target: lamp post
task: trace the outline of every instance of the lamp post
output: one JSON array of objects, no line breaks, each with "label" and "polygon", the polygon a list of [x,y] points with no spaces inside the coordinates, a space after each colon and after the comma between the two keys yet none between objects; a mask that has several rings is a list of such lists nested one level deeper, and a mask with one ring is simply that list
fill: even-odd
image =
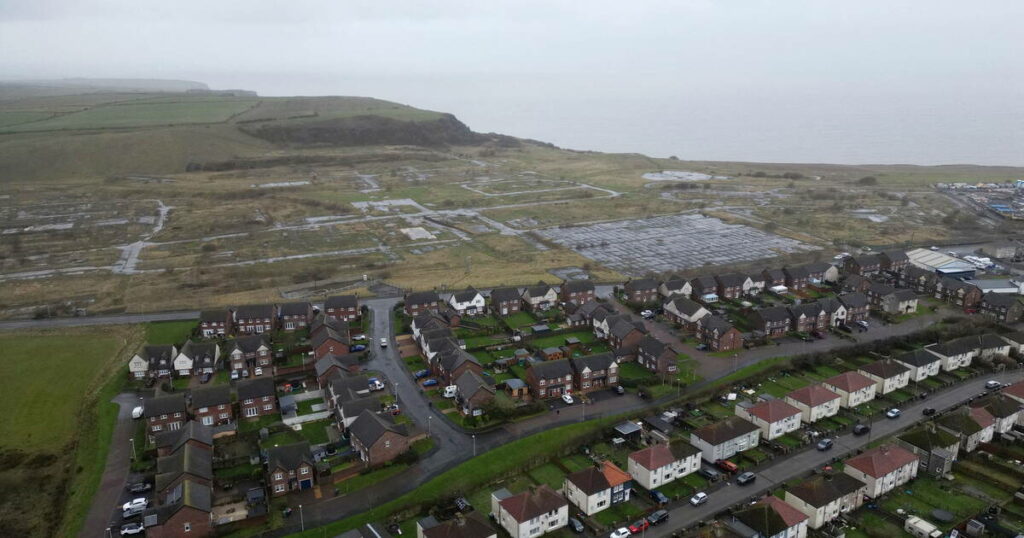
[{"label": "lamp post", "polygon": [[430,436],[431,426],[432,415],[428,415],[428,437]]},{"label": "lamp post", "polygon": [[302,506],[300,503],[299,507],[300,511],[300,530],[304,532],[304,522]]},{"label": "lamp post", "polygon": [[130,437],[129,440],[132,451],[132,460],[133,462],[136,458],[136,454],[134,442],[134,437]]},{"label": "lamp post", "polygon": [[476,454],[476,444],[475,440],[476,438],[475,434],[472,435],[473,445],[473,455],[475,458]]}]

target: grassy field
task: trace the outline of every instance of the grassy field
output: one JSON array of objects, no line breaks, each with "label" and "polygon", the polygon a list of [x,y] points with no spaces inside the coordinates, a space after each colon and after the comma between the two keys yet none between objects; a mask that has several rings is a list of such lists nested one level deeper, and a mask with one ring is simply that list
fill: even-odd
[{"label": "grassy field", "polygon": [[102,129],[223,122],[251,108],[258,102],[254,99],[192,100],[186,99],[178,102],[138,103],[120,104],[91,108],[80,112],[62,115],[49,119],[11,126],[5,129],[8,132],[64,130]]},{"label": "grassy field", "polygon": [[154,322],[146,325],[146,338],[147,344],[154,345],[174,345],[181,346],[189,337],[192,332],[197,326],[197,321],[184,320],[186,321],[176,321]]},{"label": "grassy field", "polygon": [[0,494],[0,534],[15,536],[45,536],[74,534],[83,519],[102,472],[118,407],[108,402],[119,390],[125,379],[120,374],[129,353],[142,341],[142,331],[135,328],[105,327],[99,328],[9,333],[0,333],[0,348],[4,349],[4,361],[0,362],[0,374],[11,381],[0,396],[0,404],[5,412],[0,424],[0,449],[11,464],[0,473],[0,481],[8,486]]}]

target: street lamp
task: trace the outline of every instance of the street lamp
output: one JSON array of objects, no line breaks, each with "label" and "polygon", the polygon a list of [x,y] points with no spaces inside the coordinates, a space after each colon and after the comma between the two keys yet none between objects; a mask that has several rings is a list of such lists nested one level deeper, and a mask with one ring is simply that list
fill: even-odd
[{"label": "street lamp", "polygon": [[301,531],[304,531],[304,522],[303,515],[302,506],[300,503],[299,507],[300,511],[300,527]]},{"label": "street lamp", "polygon": [[428,418],[428,437],[430,436],[431,426],[430,428],[432,417],[432,415],[429,415]]},{"label": "street lamp", "polygon": [[129,440],[131,446],[132,452],[132,460],[134,461],[136,458],[136,454],[134,442],[134,437],[130,437]]},{"label": "street lamp", "polygon": [[475,458],[476,454],[476,444],[475,440],[476,438],[475,434],[472,435],[473,445],[473,455]]}]

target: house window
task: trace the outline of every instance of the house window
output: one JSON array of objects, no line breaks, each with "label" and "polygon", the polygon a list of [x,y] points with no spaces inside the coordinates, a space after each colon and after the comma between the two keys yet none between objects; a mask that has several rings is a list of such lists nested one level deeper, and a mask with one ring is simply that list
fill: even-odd
[{"label": "house window", "polygon": [[203,417],[202,418],[202,424],[209,426],[213,424],[213,417],[211,416],[205,416]]},{"label": "house window", "polygon": [[283,479],[283,474],[281,473],[275,473],[274,476],[274,480],[275,480],[279,481]]},{"label": "house window", "polygon": [[199,409],[200,414],[201,413],[205,413],[208,412],[208,408],[207,407],[203,407]]},{"label": "house window", "polygon": [[173,422],[168,425],[170,430],[172,431],[176,431],[180,429],[182,423],[180,422]]},{"label": "house window", "polygon": [[162,425],[154,425],[151,427],[151,431],[156,432],[162,431]]},{"label": "house window", "polygon": [[251,404],[255,401],[251,398],[248,398],[244,400],[243,403],[247,405]]},{"label": "house window", "polygon": [[184,532],[190,532],[191,530],[191,525],[188,521],[183,524]]},{"label": "house window", "polygon": [[306,475],[309,473],[309,469],[306,467],[304,467],[300,469],[300,474],[305,475]]},{"label": "house window", "polygon": [[390,440],[386,440],[385,443],[384,447],[387,448],[391,447],[390,446]]},{"label": "house window", "polygon": [[273,404],[268,404],[263,406],[263,410],[266,411],[272,411],[273,409]]},{"label": "house window", "polygon": [[274,491],[277,493],[284,492],[286,487],[282,484],[278,484],[274,486]]},{"label": "house window", "polygon": [[258,411],[260,411],[255,407],[246,407],[245,409],[245,413],[246,417],[254,417],[258,415]]},{"label": "house window", "polygon": [[229,413],[221,413],[219,416],[220,419],[228,419],[229,417]]}]

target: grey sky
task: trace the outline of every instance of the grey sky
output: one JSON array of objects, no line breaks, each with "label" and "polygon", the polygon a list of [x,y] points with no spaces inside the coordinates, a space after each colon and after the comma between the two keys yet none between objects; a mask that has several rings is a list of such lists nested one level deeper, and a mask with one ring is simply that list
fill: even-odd
[{"label": "grey sky", "polygon": [[[366,94],[452,112],[477,129],[544,138],[573,147],[675,152],[672,143],[637,145],[637,125],[629,117],[648,123],[663,109],[677,122],[714,111],[708,122],[740,124],[765,106],[800,108],[803,114],[830,114],[850,107],[881,115],[886,110],[923,109],[928,114],[959,106],[966,119],[997,111],[1020,119],[1024,94],[1024,40],[1018,26],[1024,20],[1024,1],[288,1],[0,0],[0,78],[90,77],[179,78],[206,81],[212,88],[243,87],[265,95]],[[608,122],[630,139],[606,143],[587,133],[601,127],[583,116],[614,107]],[[749,147],[749,158],[846,159],[831,144],[826,152],[784,151],[777,155]],[[684,139],[678,151],[689,157],[744,158]],[[1020,129],[1009,128],[999,136],[1003,143],[1022,143]],[[564,114],[569,125],[552,125],[551,114]],[[1011,163],[996,156],[979,155],[977,159]],[[669,111],[682,103],[699,104],[682,111]]]}]

